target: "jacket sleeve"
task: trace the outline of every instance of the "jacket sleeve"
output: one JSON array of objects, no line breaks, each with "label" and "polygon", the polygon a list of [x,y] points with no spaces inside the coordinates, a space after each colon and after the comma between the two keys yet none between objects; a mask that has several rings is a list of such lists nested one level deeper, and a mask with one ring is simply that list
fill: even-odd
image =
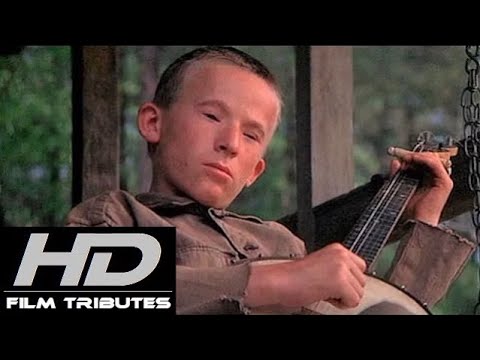
[{"label": "jacket sleeve", "polygon": [[443,298],[452,284],[463,270],[475,248],[474,243],[458,235],[451,230],[440,226],[434,226],[414,220],[409,220],[403,226],[406,231],[405,235],[400,241],[392,264],[385,278],[392,283],[405,288],[405,290],[430,308]]},{"label": "jacket sleeve", "polygon": [[247,284],[250,271],[249,262],[246,261],[232,266],[217,268],[195,268],[184,266],[176,266],[176,304],[177,314],[236,314],[240,315],[249,313],[249,309],[243,305],[243,300]]}]

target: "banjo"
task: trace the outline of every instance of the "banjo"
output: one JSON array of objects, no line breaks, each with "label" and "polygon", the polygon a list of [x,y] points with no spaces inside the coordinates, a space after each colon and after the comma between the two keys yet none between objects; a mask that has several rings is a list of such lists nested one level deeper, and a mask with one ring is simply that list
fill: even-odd
[{"label": "banjo", "polygon": [[[376,276],[373,270],[377,258],[399,220],[408,202],[418,187],[421,175],[408,169],[399,171],[390,179],[386,180],[357,221],[343,242],[343,245],[365,260],[367,267],[367,280],[364,295],[359,305],[353,308],[343,309],[338,308],[326,301],[320,301],[305,307],[309,310],[322,315],[344,315],[375,314],[376,309],[386,315],[389,310],[394,308],[396,313],[423,315],[430,315],[431,313],[427,306],[410,294],[403,288],[390,283]],[[457,148],[453,146],[448,147],[427,145],[428,132],[423,141],[419,141],[412,151],[418,152],[423,151],[428,151],[436,153],[445,165],[449,173],[451,164],[450,157],[457,155]],[[388,149],[389,154],[400,158],[410,151],[392,147]],[[269,264],[290,261],[281,259],[253,261],[253,265]],[[263,313],[282,312],[282,309],[270,308],[259,310]]]}]

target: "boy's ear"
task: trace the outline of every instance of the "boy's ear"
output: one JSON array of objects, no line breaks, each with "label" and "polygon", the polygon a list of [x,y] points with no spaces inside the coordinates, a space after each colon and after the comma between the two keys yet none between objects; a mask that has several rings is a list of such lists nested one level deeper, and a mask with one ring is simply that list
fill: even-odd
[{"label": "boy's ear", "polygon": [[160,141],[161,129],[161,120],[162,110],[158,106],[151,102],[147,102],[142,104],[138,111],[137,120],[137,125],[140,133],[145,140],[149,143],[155,144]]},{"label": "boy's ear", "polygon": [[260,176],[265,170],[266,168],[266,162],[264,159],[260,159],[256,165],[253,172],[251,176],[247,179],[246,186],[247,187],[251,186]]}]

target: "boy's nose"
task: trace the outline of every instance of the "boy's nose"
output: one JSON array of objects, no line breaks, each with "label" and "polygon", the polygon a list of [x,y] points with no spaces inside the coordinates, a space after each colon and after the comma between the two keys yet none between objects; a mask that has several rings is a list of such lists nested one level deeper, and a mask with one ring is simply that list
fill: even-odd
[{"label": "boy's nose", "polygon": [[225,128],[218,134],[216,144],[216,151],[223,151],[228,153],[233,156],[237,155],[239,147],[240,141],[241,133],[240,129],[236,126],[225,126]]}]

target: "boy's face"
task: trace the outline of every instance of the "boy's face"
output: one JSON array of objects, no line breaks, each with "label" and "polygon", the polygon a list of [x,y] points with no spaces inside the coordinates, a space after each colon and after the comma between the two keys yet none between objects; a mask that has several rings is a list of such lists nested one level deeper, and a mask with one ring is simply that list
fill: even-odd
[{"label": "boy's face", "polygon": [[261,174],[265,168],[263,156],[275,130],[280,108],[279,98],[275,90],[264,80],[245,69],[225,61],[209,60],[190,65],[186,70],[183,82],[175,102],[169,109],[159,109],[159,142],[154,157],[154,179],[151,190],[165,193],[187,196],[205,205],[217,208],[225,208],[232,202],[245,186],[251,185]]}]

